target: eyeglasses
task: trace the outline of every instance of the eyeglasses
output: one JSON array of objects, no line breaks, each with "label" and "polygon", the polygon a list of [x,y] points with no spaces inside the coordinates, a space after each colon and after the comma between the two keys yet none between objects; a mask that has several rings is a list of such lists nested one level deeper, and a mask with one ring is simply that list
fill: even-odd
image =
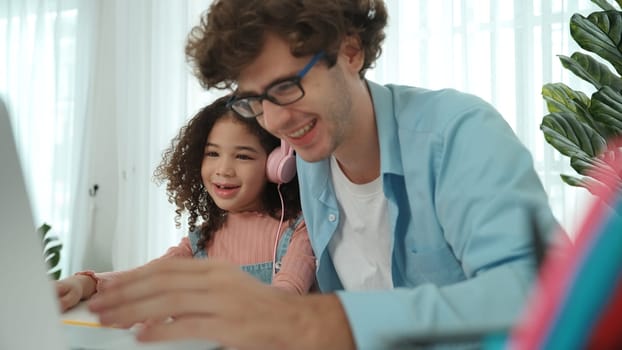
[{"label": "eyeglasses", "polygon": [[312,57],[309,63],[294,76],[289,78],[284,78],[269,85],[261,95],[247,96],[238,97],[233,95],[227,103],[227,107],[232,109],[241,116],[245,118],[254,118],[263,114],[263,108],[262,101],[265,99],[277,105],[282,106],[288,105],[298,101],[305,96],[305,92],[301,84],[302,79],[324,54],[323,52],[319,52]]}]

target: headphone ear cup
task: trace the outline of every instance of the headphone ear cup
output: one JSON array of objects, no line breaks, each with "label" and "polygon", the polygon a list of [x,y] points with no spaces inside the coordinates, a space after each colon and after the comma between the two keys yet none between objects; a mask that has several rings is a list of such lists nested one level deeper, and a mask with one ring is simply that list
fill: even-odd
[{"label": "headphone ear cup", "polygon": [[296,173],[296,162],[292,147],[284,141],[281,141],[281,146],[274,149],[268,156],[266,166],[266,172],[269,181],[278,184],[286,183],[292,180]]}]

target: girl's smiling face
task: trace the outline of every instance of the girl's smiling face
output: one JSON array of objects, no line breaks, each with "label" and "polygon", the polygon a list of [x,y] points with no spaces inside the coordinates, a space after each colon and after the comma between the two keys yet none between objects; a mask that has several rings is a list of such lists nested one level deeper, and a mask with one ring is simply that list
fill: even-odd
[{"label": "girl's smiling face", "polygon": [[250,132],[247,126],[231,117],[223,117],[216,122],[207,137],[201,169],[201,175],[203,183],[207,191],[217,206],[226,211],[234,212],[247,211],[260,211],[262,207],[262,195],[267,182],[266,167],[267,153],[261,145],[258,137]]}]

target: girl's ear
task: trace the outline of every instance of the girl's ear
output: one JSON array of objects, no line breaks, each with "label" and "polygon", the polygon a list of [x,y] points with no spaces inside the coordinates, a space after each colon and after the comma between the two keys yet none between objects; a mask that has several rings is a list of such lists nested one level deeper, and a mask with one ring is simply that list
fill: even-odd
[{"label": "girl's ear", "polygon": [[341,44],[339,54],[339,59],[342,59],[344,64],[347,69],[358,73],[363,66],[365,57],[364,56],[364,51],[361,47],[360,38],[355,35],[350,35],[343,38]]}]

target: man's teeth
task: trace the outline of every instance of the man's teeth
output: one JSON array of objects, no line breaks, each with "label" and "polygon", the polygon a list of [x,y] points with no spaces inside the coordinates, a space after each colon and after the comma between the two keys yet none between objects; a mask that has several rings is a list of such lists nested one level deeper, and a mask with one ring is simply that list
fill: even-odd
[{"label": "man's teeth", "polygon": [[313,122],[308,124],[302,128],[288,135],[289,137],[293,138],[297,138],[301,137],[305,134],[310,130],[311,130],[315,123],[316,122]]}]

